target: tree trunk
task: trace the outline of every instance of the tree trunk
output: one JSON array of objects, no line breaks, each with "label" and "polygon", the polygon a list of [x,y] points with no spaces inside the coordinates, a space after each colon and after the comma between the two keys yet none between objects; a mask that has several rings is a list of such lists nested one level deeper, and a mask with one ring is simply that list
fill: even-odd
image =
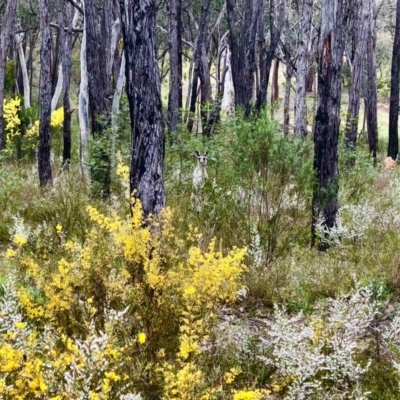
[{"label": "tree trunk", "polygon": [[296,93],[295,100],[295,123],[294,136],[297,138],[305,138],[307,135],[307,124],[306,119],[307,115],[306,96],[306,79],[308,59],[308,44],[311,28],[313,0],[304,0],[303,2],[300,20],[300,32],[301,38],[298,46],[297,59]]},{"label": "tree trunk", "polygon": [[179,111],[182,107],[182,29],[181,6],[181,0],[170,0],[169,19],[169,43],[170,65],[169,97],[168,100],[168,129],[170,133],[176,132],[178,128],[179,115]]},{"label": "tree trunk", "polygon": [[88,75],[86,57],[87,40],[86,39],[86,22],[84,19],[84,24],[80,54],[80,76],[79,99],[79,115],[80,137],[80,162],[81,174],[85,179],[89,179],[88,161],[89,163],[88,150],[90,133],[89,114],[89,100]]},{"label": "tree trunk", "polygon": [[252,102],[254,83],[254,74],[256,70],[255,51],[255,44],[259,19],[262,9],[263,0],[245,0],[242,17],[240,31],[237,30],[235,22],[235,4],[234,0],[226,0],[228,21],[230,37],[232,76],[235,92],[235,109],[242,108],[246,117],[250,116],[252,108]]},{"label": "tree trunk", "polygon": [[369,0],[370,4],[370,21],[367,39],[367,73],[368,77],[367,82],[367,125],[369,146],[369,150],[375,162],[376,159],[378,142],[377,113],[377,85],[376,62],[376,9],[375,0]]},{"label": "tree trunk", "polygon": [[56,84],[52,98],[51,105],[51,112],[52,112],[56,109],[61,93],[63,86],[63,78],[62,63],[59,64],[58,73],[57,84]]},{"label": "tree trunk", "polygon": [[134,196],[141,200],[145,217],[151,214],[158,214],[165,206],[165,197],[163,172],[165,139],[161,97],[161,84],[157,61],[155,28],[156,30],[156,0],[128,0],[127,10],[124,0],[120,0],[122,27],[126,60],[126,89],[129,102],[132,130],[132,153],[130,173],[130,189]]},{"label": "tree trunk", "polygon": [[[339,187],[338,172],[338,144],[340,120],[341,82],[342,59],[344,48],[344,41],[347,17],[346,0],[326,0],[321,3],[321,21],[319,51],[318,91],[319,95],[318,108],[315,120],[314,135],[314,168],[316,175],[313,194],[312,231],[312,241],[315,245],[316,233],[316,224],[320,221],[325,228],[330,229],[335,226],[338,207],[338,191]],[[326,243],[321,243],[319,248],[326,249]]]},{"label": "tree trunk", "polygon": [[291,84],[291,80],[293,72],[289,62],[286,66],[285,87],[284,109],[284,133],[286,136],[289,134],[290,112],[290,102]]},{"label": "tree trunk", "polygon": [[52,86],[51,77],[51,44],[52,46],[50,27],[49,0],[39,0],[40,16],[41,45],[40,50],[40,111],[38,161],[38,166],[40,186],[52,185],[52,176],[50,158],[50,143],[51,139],[50,134],[51,104],[51,90]]},{"label": "tree trunk", "polygon": [[272,93],[271,100],[272,98],[272,103],[274,103],[278,102],[279,98],[279,84],[278,80],[279,74],[279,59],[276,59],[274,65],[273,75],[272,80]]},{"label": "tree trunk", "polygon": [[31,108],[30,107],[30,87],[29,78],[26,61],[25,58],[24,50],[22,44],[24,37],[24,33],[16,34],[17,49],[19,60],[22,75],[23,85],[24,105],[25,109]]},{"label": "tree trunk", "polygon": [[71,157],[71,115],[69,94],[70,84],[71,64],[72,42],[72,29],[73,25],[72,6],[68,3],[65,5],[68,24],[68,29],[66,33],[64,30],[64,20],[62,6],[60,0],[57,1],[58,8],[58,20],[60,28],[61,56],[62,64],[62,71],[63,93],[63,110],[64,114],[63,127],[63,165],[68,167]]},{"label": "tree trunk", "polygon": [[201,14],[199,26],[199,32],[196,43],[194,54],[194,67],[191,93],[191,97],[189,115],[188,130],[191,131],[193,127],[195,110],[196,110],[197,91],[198,81],[200,78],[201,102],[201,107],[202,125],[203,131],[207,129],[207,116],[204,112],[204,108],[210,100],[211,92],[210,72],[209,71],[206,50],[207,39],[206,34],[208,28],[210,13],[210,8],[211,0],[203,0],[202,3]]},{"label": "tree trunk", "polygon": [[306,84],[306,92],[309,93],[313,93],[314,79],[314,69],[313,67],[309,67],[307,72],[305,86]]},{"label": "tree trunk", "polygon": [[16,15],[17,0],[8,0],[5,12],[3,19],[1,28],[0,41],[0,151],[4,149],[5,147],[4,121],[3,110],[4,92],[5,72],[6,64],[7,52],[10,42],[11,35],[14,28],[15,15]]},{"label": "tree trunk", "polygon": [[111,108],[112,92],[108,64],[109,64],[110,38],[111,25],[109,15],[111,12],[111,8],[106,10],[106,6],[110,0],[105,1],[101,23],[98,22],[94,0],[84,0],[86,28],[86,56],[88,76],[89,102],[89,112],[91,119],[92,134],[99,144],[96,148],[92,155],[92,159],[95,164],[91,172],[92,180],[96,182],[102,192],[103,197],[108,197],[110,193],[111,177],[109,134],[111,126]]},{"label": "tree trunk", "polygon": [[400,68],[400,0],[397,0],[396,13],[396,23],[392,57],[391,76],[390,108],[389,113],[389,132],[388,155],[394,159],[397,158],[399,151],[398,128],[399,102],[399,90]]},{"label": "tree trunk", "polygon": [[363,70],[363,63],[366,47],[366,42],[369,20],[369,11],[368,13],[369,0],[362,0],[361,15],[361,21],[355,18],[354,22],[358,28],[355,33],[355,39],[353,47],[353,52],[354,54],[351,75],[351,86],[349,94],[349,100],[346,127],[346,144],[348,148],[355,148],[357,138],[359,113],[361,94],[361,86]]}]

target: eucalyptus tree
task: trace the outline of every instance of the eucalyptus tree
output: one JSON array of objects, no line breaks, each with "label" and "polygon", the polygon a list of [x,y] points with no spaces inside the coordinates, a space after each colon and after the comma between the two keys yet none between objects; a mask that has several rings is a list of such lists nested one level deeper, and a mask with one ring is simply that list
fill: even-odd
[{"label": "eucalyptus tree", "polygon": [[[318,92],[319,97],[314,129],[314,168],[316,176],[313,193],[312,232],[312,239],[314,244],[316,239],[316,227],[320,222],[326,230],[335,227],[338,208],[338,191],[339,187],[338,164],[338,141],[339,137],[342,70],[342,63],[345,41],[351,9],[351,0],[324,0],[321,4],[321,21],[319,45]],[[321,249],[325,248],[327,244],[321,243]]]},{"label": "eucalyptus tree", "polygon": [[10,38],[13,37],[13,32],[16,12],[17,6],[17,0],[8,0],[2,22],[1,26],[0,41],[0,151],[4,149],[5,145],[4,123],[3,108],[4,93],[5,73],[7,54],[8,49],[10,44]]},{"label": "eucalyptus tree", "polygon": [[306,119],[307,115],[306,98],[306,79],[309,55],[308,54],[312,22],[313,8],[314,0],[303,0],[301,2],[299,14],[300,36],[297,52],[297,68],[296,85],[295,108],[295,124],[294,133],[295,137],[302,138],[307,137],[307,126]]},{"label": "eucalyptus tree", "polygon": [[40,28],[41,35],[40,56],[40,112],[38,158],[38,166],[40,185],[43,186],[52,185],[52,175],[50,159],[50,144],[51,140],[50,133],[51,107],[51,47],[52,43],[51,40],[50,23],[49,0],[39,0]]},{"label": "eucalyptus tree", "polygon": [[165,139],[161,95],[161,85],[156,52],[156,0],[120,0],[121,19],[126,61],[126,91],[129,103],[132,138],[131,147],[130,190],[133,195],[142,201],[144,217],[150,214],[158,214],[165,205],[164,177],[163,172]]},{"label": "eucalyptus tree", "polygon": [[91,119],[91,132],[96,142],[97,140],[96,152],[92,154],[94,165],[91,171],[92,179],[99,184],[104,197],[107,197],[110,193],[111,177],[111,164],[109,138],[111,127],[111,109],[113,92],[112,91],[109,66],[110,60],[109,53],[110,49],[112,25],[111,17],[112,5],[112,0],[104,0],[101,14],[99,13],[94,0],[84,0],[86,45],[86,62],[88,75],[89,111]]},{"label": "eucalyptus tree", "polygon": [[64,30],[65,20],[61,0],[57,0],[57,9],[58,15],[59,33],[61,45],[62,72],[63,92],[63,110],[64,114],[63,127],[63,165],[68,167],[71,157],[71,109],[69,95],[71,70],[72,42],[72,24],[73,20],[72,11],[72,5],[68,3],[64,5],[67,23],[67,27],[66,31]]},{"label": "eucalyptus tree", "polygon": [[351,27],[352,51],[348,51],[346,55],[350,61],[351,83],[349,94],[349,99],[345,134],[347,147],[354,149],[356,144],[358,129],[358,124],[361,93],[361,88],[363,69],[363,65],[366,49],[366,44],[369,26],[369,0],[362,0],[360,1],[354,1],[353,10],[353,17],[350,23]]},{"label": "eucalyptus tree", "polygon": [[396,21],[392,56],[391,75],[390,107],[389,114],[389,132],[388,155],[395,159],[397,158],[399,151],[398,128],[399,102],[399,90],[400,68],[400,0],[397,0],[396,7]]},{"label": "eucalyptus tree", "polygon": [[170,132],[176,132],[178,124],[179,111],[182,107],[182,9],[181,0],[170,0],[169,9],[169,48],[170,72],[168,106],[168,128]]}]

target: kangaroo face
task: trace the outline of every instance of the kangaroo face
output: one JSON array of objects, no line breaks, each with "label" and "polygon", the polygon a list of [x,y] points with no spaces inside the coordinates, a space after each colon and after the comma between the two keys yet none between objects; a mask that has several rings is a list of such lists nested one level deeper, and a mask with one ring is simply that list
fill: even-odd
[{"label": "kangaroo face", "polygon": [[207,164],[208,152],[206,152],[203,154],[202,154],[197,151],[195,151],[195,154],[197,158],[199,166],[205,167]]}]

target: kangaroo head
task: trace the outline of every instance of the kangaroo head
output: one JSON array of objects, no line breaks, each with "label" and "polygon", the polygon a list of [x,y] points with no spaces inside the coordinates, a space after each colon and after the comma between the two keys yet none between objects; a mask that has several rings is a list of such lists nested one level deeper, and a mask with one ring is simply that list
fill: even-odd
[{"label": "kangaroo head", "polygon": [[203,154],[202,154],[195,150],[194,155],[197,157],[198,165],[205,167],[207,164],[208,152],[206,152]]}]

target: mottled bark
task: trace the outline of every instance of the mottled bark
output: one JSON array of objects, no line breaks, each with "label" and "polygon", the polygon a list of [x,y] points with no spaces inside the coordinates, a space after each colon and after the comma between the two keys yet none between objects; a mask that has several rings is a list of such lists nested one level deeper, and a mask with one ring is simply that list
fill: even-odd
[{"label": "mottled bark", "polygon": [[376,7],[375,0],[369,0],[370,18],[369,29],[367,39],[367,77],[368,75],[367,84],[367,125],[369,146],[369,150],[374,160],[376,159],[378,142],[377,110],[377,95],[376,52],[376,42],[377,38],[376,29]]},{"label": "mottled bark", "polygon": [[65,32],[63,28],[65,26],[61,0],[57,0],[58,14],[58,21],[60,28],[61,55],[63,91],[63,109],[64,113],[63,128],[63,165],[68,167],[71,157],[71,111],[69,95],[70,84],[71,66],[72,40],[72,29],[73,25],[72,6],[68,2],[65,6],[65,9],[67,21],[67,31]]},{"label": "mottled bark", "polygon": [[171,133],[177,131],[179,118],[179,111],[182,107],[182,28],[181,5],[181,0],[170,0],[169,19],[169,45],[170,67],[169,93],[168,104],[168,129]]},{"label": "mottled bark", "polygon": [[[341,82],[342,60],[344,48],[344,41],[347,23],[348,13],[346,0],[326,0],[321,3],[321,21],[319,51],[318,92],[319,96],[314,131],[314,168],[316,176],[313,193],[312,238],[314,244],[316,237],[316,225],[319,220],[325,228],[330,229],[335,226],[338,207],[338,191],[339,187],[338,166],[338,146],[340,119]],[[321,249],[326,248],[326,243],[320,243]]]},{"label": "mottled bark", "polygon": [[40,113],[38,157],[38,166],[40,186],[52,185],[52,175],[50,159],[50,145],[51,139],[50,130],[51,108],[51,100],[52,96],[51,91],[52,86],[51,79],[51,44],[52,46],[50,27],[49,0],[39,0],[40,18],[40,27],[41,35],[40,58]]},{"label": "mottled bark", "polygon": [[305,138],[307,135],[307,124],[306,119],[307,115],[306,98],[306,81],[308,58],[308,44],[310,37],[312,14],[313,0],[304,0],[302,4],[300,22],[300,40],[298,45],[297,58],[296,94],[295,99],[295,121],[294,136],[298,138]]},{"label": "mottled bark", "polygon": [[272,103],[276,103],[279,99],[279,84],[278,80],[279,68],[279,59],[276,59],[274,65],[272,80],[271,102]]},{"label": "mottled bark", "polygon": [[150,214],[158,214],[165,206],[165,196],[163,171],[165,139],[161,97],[161,86],[157,60],[155,31],[156,27],[156,0],[128,0],[126,6],[124,0],[120,0],[122,27],[126,60],[126,89],[129,102],[132,130],[132,152],[130,174],[130,191],[142,201],[144,217]]},{"label": "mottled bark", "polygon": [[361,94],[361,88],[363,69],[363,61],[365,56],[367,32],[369,21],[369,15],[368,10],[369,0],[362,0],[361,13],[361,18],[354,18],[353,22],[356,28],[354,34],[353,55],[351,77],[351,85],[349,95],[348,111],[346,125],[346,145],[350,148],[354,148],[356,144],[358,129],[358,124],[360,104]]},{"label": "mottled bark", "polygon": [[14,24],[17,4],[17,0],[8,0],[6,8],[1,27],[0,40],[0,151],[5,148],[4,118],[3,113],[4,89],[5,75],[6,61],[7,57],[7,53],[11,39],[13,35]]},{"label": "mottled bark", "polygon": [[392,57],[391,76],[390,108],[389,113],[389,132],[388,155],[394,159],[397,158],[399,151],[398,126],[399,104],[399,90],[400,68],[400,0],[397,0],[396,11],[396,23]]}]

